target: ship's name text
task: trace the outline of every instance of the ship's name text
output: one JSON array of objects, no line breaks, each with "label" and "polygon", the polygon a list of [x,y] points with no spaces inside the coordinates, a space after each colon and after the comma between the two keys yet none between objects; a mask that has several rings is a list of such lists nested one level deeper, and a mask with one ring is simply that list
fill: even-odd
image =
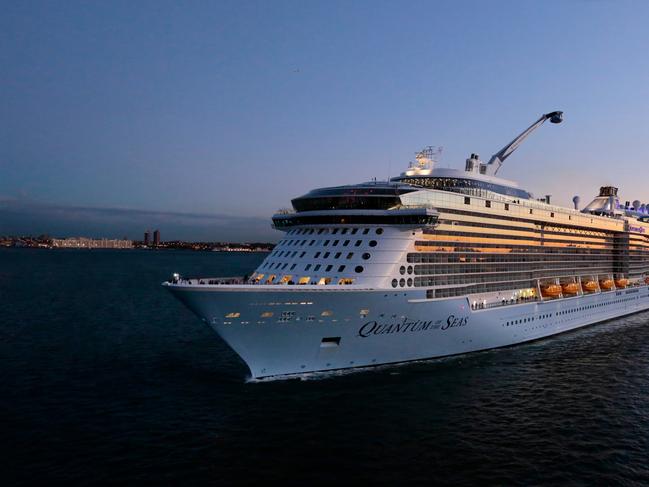
[{"label": "ship's name text", "polygon": [[359,330],[358,335],[361,337],[366,338],[372,335],[377,335],[412,332],[419,332],[439,329],[440,330],[445,330],[456,327],[461,327],[468,324],[468,317],[457,317],[454,315],[449,315],[445,321],[442,320],[432,321],[419,320],[411,321],[404,317],[403,321],[394,323],[381,324],[376,321],[370,321],[364,324]]}]

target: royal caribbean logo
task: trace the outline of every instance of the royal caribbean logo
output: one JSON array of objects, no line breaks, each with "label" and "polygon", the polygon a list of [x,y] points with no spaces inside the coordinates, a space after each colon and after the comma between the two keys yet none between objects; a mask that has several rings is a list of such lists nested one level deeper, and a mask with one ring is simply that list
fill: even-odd
[{"label": "royal caribbean logo", "polygon": [[358,335],[361,337],[366,338],[372,335],[383,335],[399,333],[409,333],[422,332],[434,330],[440,330],[444,331],[453,328],[466,326],[468,323],[468,316],[462,317],[457,317],[454,315],[449,315],[446,320],[429,321],[421,320],[417,320],[411,321],[406,317],[400,322],[380,324],[376,321],[370,321],[364,324],[359,330]]}]

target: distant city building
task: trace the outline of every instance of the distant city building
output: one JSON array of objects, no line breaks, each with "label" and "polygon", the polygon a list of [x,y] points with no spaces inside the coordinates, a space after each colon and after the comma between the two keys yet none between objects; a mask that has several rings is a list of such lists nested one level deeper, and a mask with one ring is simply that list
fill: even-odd
[{"label": "distant city building", "polygon": [[156,229],[153,234],[153,240],[154,246],[159,246],[161,241],[160,240],[160,231]]},{"label": "distant city building", "polygon": [[146,230],[144,234],[144,245],[146,246],[150,245],[151,241],[151,232],[150,230]]},{"label": "distant city building", "polygon": [[133,243],[131,240],[111,239],[101,238],[103,239],[94,239],[82,237],[72,237],[74,238],[56,239],[52,239],[52,247],[57,248],[93,248],[116,249],[128,249],[133,248]]}]

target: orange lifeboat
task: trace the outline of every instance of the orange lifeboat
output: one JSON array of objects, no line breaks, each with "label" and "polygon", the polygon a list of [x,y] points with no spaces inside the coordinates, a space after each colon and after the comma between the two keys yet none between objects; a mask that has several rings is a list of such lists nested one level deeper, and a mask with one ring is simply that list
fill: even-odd
[{"label": "orange lifeboat", "polygon": [[629,283],[628,279],[624,278],[620,278],[615,280],[615,286],[618,288],[623,288],[627,287],[628,283]]},{"label": "orange lifeboat", "polygon": [[560,285],[556,284],[549,284],[551,285],[546,285],[541,287],[541,292],[544,297],[550,297],[555,298],[561,296],[562,292],[562,289]]},{"label": "orange lifeboat", "polygon": [[582,283],[582,288],[584,291],[592,293],[593,292],[597,292],[598,288],[597,282],[593,280],[592,280],[587,281]]},{"label": "orange lifeboat", "polygon": [[608,278],[599,281],[600,287],[603,290],[608,290],[612,289],[614,284],[612,279],[608,279]]},{"label": "orange lifeboat", "polygon": [[579,288],[578,284],[573,282],[574,283],[567,283],[562,285],[561,287],[564,294],[568,294],[573,295],[578,294],[579,290]]}]

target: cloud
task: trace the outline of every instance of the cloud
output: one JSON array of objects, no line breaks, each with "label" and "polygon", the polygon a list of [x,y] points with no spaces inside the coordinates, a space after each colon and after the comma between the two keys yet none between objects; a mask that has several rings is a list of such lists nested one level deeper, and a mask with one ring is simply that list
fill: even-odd
[{"label": "cloud", "polygon": [[0,199],[0,235],[33,235],[46,234],[59,237],[74,236],[103,237],[141,239],[145,230],[160,229],[163,240],[218,241],[275,241],[282,235],[271,228],[269,219],[253,217],[240,217],[229,215],[157,211],[134,209],[51,205],[15,199]]}]

